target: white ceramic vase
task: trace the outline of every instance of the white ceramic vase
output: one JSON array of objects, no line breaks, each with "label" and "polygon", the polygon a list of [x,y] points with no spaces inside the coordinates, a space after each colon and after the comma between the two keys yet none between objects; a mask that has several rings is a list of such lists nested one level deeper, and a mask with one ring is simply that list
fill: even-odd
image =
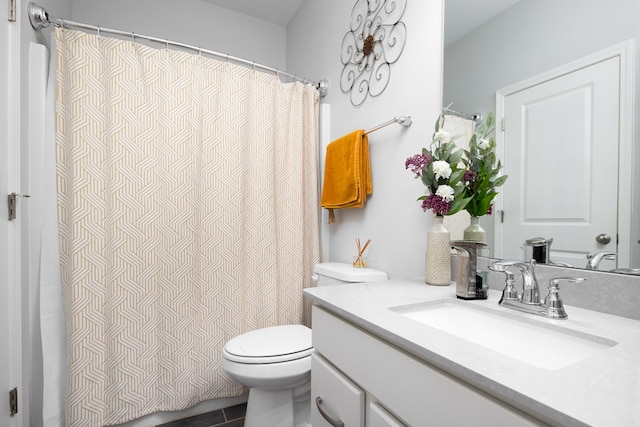
[{"label": "white ceramic vase", "polygon": [[443,224],[443,216],[436,216],[434,223],[427,233],[427,246],[425,260],[425,282],[430,285],[441,286],[446,286],[451,284],[451,259],[450,234]]}]

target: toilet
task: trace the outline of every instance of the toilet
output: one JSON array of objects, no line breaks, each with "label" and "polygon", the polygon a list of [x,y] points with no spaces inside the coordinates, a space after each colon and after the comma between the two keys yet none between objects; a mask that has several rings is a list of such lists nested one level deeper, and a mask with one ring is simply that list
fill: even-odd
[{"label": "toilet", "polygon": [[[249,394],[244,427],[308,427],[310,416],[310,376],[312,347],[311,330],[304,325],[282,325],[255,330],[238,336],[227,342],[223,349],[222,367],[232,377],[249,388]],[[381,271],[367,268],[354,268],[351,264],[332,262],[315,264],[312,278],[320,286],[388,280],[387,274]]]}]

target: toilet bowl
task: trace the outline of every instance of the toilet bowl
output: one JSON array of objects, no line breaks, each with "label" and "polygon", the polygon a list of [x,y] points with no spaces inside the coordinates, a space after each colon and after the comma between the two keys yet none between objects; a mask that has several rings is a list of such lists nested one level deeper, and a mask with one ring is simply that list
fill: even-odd
[{"label": "toilet bowl", "polygon": [[245,419],[245,427],[271,426],[278,427],[300,427],[308,425],[310,406],[309,400],[311,356],[313,349],[311,342],[311,330],[304,325],[284,325],[255,330],[235,337],[226,344],[223,350],[222,366],[229,375],[249,388],[249,397]]},{"label": "toilet bowl", "polygon": [[[311,340],[311,330],[304,325],[282,325],[255,330],[238,336],[230,340],[223,348],[222,366],[229,375],[250,389],[244,427],[309,427],[310,407],[311,355],[314,351]],[[366,268],[353,268],[351,264],[335,263],[321,263],[314,266],[314,278],[320,286],[370,281],[387,280],[386,273]]]}]

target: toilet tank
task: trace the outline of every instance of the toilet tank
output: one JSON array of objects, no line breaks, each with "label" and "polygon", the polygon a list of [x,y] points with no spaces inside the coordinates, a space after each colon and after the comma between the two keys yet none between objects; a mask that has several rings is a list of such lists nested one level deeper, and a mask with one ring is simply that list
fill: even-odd
[{"label": "toilet tank", "polygon": [[388,280],[388,275],[384,272],[378,270],[367,268],[355,268],[350,263],[330,262],[316,264],[313,269],[314,272],[313,279],[317,281],[317,286],[336,285],[341,284],[367,282]]}]

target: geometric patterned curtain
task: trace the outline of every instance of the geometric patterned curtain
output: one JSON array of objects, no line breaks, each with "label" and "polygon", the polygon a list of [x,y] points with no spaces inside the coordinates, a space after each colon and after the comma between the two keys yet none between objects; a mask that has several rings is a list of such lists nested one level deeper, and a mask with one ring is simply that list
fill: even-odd
[{"label": "geometric patterned curtain", "polygon": [[57,179],[62,282],[68,338],[68,370],[67,425],[112,426],[156,411],[181,410],[204,400],[242,394],[242,388],[221,370],[221,351],[226,340],[252,329],[280,324],[309,323],[309,309],[303,302],[302,289],[311,285],[311,267],[319,261],[318,174],[318,92],[303,83],[283,83],[275,76],[207,57],[65,29],[56,29],[58,51],[56,111]]}]

